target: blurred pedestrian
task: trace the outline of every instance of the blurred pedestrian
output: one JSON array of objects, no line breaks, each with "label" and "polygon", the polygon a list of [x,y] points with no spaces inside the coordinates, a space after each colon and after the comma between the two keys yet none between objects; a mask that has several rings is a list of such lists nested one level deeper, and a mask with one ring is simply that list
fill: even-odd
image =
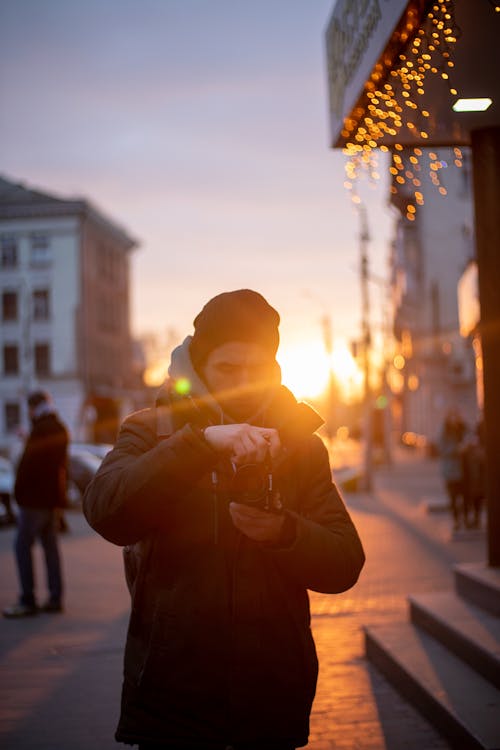
[{"label": "blurred pedestrian", "polygon": [[[66,474],[68,435],[54,408],[50,395],[43,391],[35,391],[28,396],[28,405],[31,427],[23,452],[17,466],[14,493],[19,508],[15,552],[21,592],[18,603],[3,610],[4,617],[17,618],[35,615],[40,611],[55,613],[63,611],[63,587],[60,558],[57,536],[59,520],[59,509],[66,505]],[[49,598],[42,607],[38,608],[35,595],[32,549],[36,539],[40,540],[44,552]]]},{"label": "blurred pedestrian", "polygon": [[485,474],[484,427],[482,419],[477,425],[473,433],[468,436],[464,442],[462,453],[462,460],[464,484],[464,507],[465,523],[468,528],[480,528],[481,518],[481,513],[486,491]]},{"label": "blurred pedestrian", "polygon": [[441,469],[453,517],[454,530],[460,529],[461,525],[466,525],[464,498],[464,482],[462,456],[462,444],[466,431],[466,426],[458,410],[452,409],[446,414],[439,438],[439,449]]},{"label": "blurred pedestrian", "polygon": [[107,455],[84,496],[84,512],[90,524],[109,541],[126,547],[126,570],[132,601],[125,657],[120,722],[115,736],[120,743],[139,744],[140,750],[181,747],[185,750],[289,750],[307,744],[310,711],[315,691],[318,665],[311,631],[307,589],[334,594],[353,587],[365,560],[359,537],[332,479],[327,450],[315,431],[323,422],[311,408],[298,402],[281,383],[277,359],[279,315],[261,295],[248,289],[219,294],[207,303],[194,322],[194,332],[172,354],[169,377],[154,407],[134,414],[124,422],[114,449]]}]

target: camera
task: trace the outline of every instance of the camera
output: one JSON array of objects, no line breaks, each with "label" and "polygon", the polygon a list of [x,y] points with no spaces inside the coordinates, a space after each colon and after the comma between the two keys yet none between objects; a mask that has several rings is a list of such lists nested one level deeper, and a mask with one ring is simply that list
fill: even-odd
[{"label": "camera", "polygon": [[252,463],[234,467],[234,473],[230,488],[230,497],[233,501],[270,512],[281,513],[283,509],[280,494],[274,487],[274,479],[270,467],[264,463]]}]

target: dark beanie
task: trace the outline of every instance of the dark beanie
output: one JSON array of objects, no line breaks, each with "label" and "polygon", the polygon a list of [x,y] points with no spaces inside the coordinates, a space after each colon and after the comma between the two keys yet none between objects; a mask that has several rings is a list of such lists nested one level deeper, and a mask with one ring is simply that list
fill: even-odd
[{"label": "dark beanie", "polygon": [[269,305],[263,296],[252,290],[243,289],[222,293],[209,300],[194,320],[194,332],[190,346],[191,359],[195,367],[201,365],[212,350],[229,341],[251,342],[261,345],[274,359],[279,345],[279,334],[278,329],[280,317],[277,311]]}]

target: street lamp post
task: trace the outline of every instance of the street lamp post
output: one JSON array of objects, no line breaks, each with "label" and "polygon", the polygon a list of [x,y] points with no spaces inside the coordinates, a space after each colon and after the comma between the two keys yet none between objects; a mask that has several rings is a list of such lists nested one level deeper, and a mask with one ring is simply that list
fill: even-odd
[{"label": "street lamp post", "polygon": [[363,416],[364,428],[364,453],[362,486],[365,491],[371,491],[373,484],[373,428],[372,397],[370,380],[371,370],[370,365],[371,343],[370,308],[369,283],[368,243],[370,239],[365,207],[360,205],[359,211],[361,223],[360,240],[360,266],[362,313],[362,338],[364,381],[364,412]]}]

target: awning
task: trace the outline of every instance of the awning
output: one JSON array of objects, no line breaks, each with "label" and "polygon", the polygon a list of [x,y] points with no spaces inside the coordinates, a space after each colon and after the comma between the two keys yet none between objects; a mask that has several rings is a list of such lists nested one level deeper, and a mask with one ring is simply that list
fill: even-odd
[{"label": "awning", "polygon": [[[421,0],[338,0],[326,31],[330,112],[331,147],[344,147],[350,144],[369,148],[394,145],[418,146],[470,145],[470,130],[500,125],[500,14],[491,0],[447,0],[428,2]],[[453,107],[459,99],[492,100],[485,111],[454,111]]]}]

